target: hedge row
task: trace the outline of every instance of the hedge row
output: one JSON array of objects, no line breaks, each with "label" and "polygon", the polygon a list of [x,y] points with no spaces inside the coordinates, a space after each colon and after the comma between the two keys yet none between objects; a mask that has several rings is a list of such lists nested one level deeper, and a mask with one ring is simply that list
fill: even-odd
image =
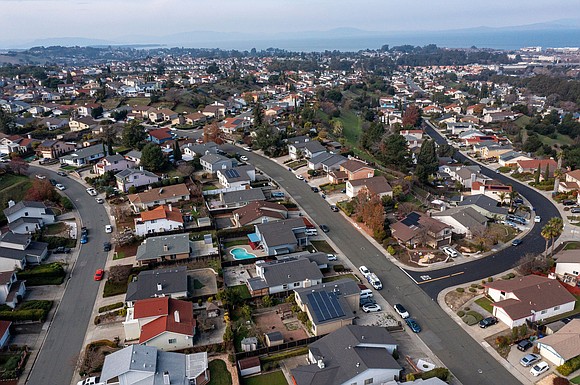
[{"label": "hedge row", "polygon": [[43,310],[39,309],[31,309],[29,310],[3,311],[0,312],[0,319],[4,320],[13,321],[45,321],[47,313]]},{"label": "hedge row", "polygon": [[60,285],[64,280],[66,273],[63,267],[60,263],[51,263],[49,264],[36,266],[32,268],[17,273],[18,278],[26,281],[27,286],[52,285]]},{"label": "hedge row", "polygon": [[580,356],[577,356],[567,361],[562,365],[557,367],[556,370],[561,374],[564,376],[567,376],[579,369],[580,369]]},{"label": "hedge row", "polygon": [[118,302],[112,304],[103,306],[98,309],[98,312],[101,313],[107,312],[113,310],[120,308],[121,308],[124,306],[124,302]]}]

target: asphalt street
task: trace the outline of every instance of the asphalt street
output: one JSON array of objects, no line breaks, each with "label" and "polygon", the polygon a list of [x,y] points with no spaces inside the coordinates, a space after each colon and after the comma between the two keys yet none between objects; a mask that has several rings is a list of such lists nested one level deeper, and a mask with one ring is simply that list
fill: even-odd
[{"label": "asphalt street", "polygon": [[[468,263],[425,273],[407,270],[408,274],[421,285],[421,287],[431,298],[436,299],[439,292],[448,287],[487,278],[513,268],[521,257],[528,253],[542,253],[545,248],[545,241],[540,233],[543,226],[550,218],[561,217],[559,212],[552,202],[539,193],[527,186],[485,167],[481,166],[483,174],[513,187],[517,192],[528,200],[542,220],[540,223],[533,223],[534,227],[526,236],[522,238],[523,242],[517,247],[511,246],[498,252],[491,256]],[[447,143],[445,139],[428,124],[425,131],[440,144]],[[453,157],[458,161],[463,162],[468,160],[463,154],[458,153]]]},{"label": "asphalt street", "polygon": [[382,251],[378,250],[367,238],[360,233],[339,213],[332,212],[327,202],[318,194],[312,192],[308,184],[297,179],[294,174],[267,158],[238,149],[242,153],[248,157],[250,162],[282,186],[317,224],[326,224],[331,229],[327,234],[349,260],[356,266],[365,265],[378,275],[385,287],[380,293],[390,304],[401,303],[410,311],[412,317],[416,318],[423,329],[419,336],[463,384],[478,385],[500,384],[505,385],[517,385],[521,384],[516,378],[489,354],[445,313],[431,297],[416,284],[399,268],[386,259]]},{"label": "asphalt street", "polygon": [[61,177],[54,172],[46,169],[30,166],[29,175],[42,174],[56,180],[67,188],[64,192],[73,202],[78,210],[79,218],[88,230],[88,242],[80,247],[80,251],[73,269],[68,277],[66,290],[52,322],[46,339],[27,380],[26,384],[37,385],[41,384],[52,385],[67,385],[71,383],[76,362],[83,347],[83,342],[92,311],[99,287],[99,283],[94,281],[93,277],[95,272],[98,268],[104,268],[107,255],[103,250],[103,243],[110,240],[110,236],[104,232],[104,226],[110,222],[104,206],[96,203],[94,197],[87,194],[85,187],[70,177]]}]

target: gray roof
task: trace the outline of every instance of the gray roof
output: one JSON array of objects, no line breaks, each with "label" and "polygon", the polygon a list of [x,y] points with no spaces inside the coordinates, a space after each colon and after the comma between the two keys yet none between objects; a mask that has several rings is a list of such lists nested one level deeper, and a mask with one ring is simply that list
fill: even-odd
[{"label": "gray roof", "polygon": [[43,222],[43,220],[39,218],[27,217],[21,217],[16,220],[8,224],[8,228],[12,231],[22,225],[28,223],[32,224],[36,224],[40,226],[42,226]]},{"label": "gray roof", "polygon": [[167,256],[186,253],[191,255],[191,242],[189,239],[189,234],[181,234],[161,236],[152,237],[145,239],[141,245],[137,248],[136,260],[140,261],[145,260],[156,259],[162,256]]},{"label": "gray roof", "polygon": [[[28,256],[39,257],[47,251],[48,243],[32,241],[28,245],[25,250],[9,248],[10,247],[0,247],[0,258],[4,258],[21,261]],[[21,245],[25,245],[30,236],[26,234],[16,234],[9,232],[2,236],[2,241],[8,242]]]},{"label": "gray roof", "polygon": [[0,240],[2,242],[6,242],[14,244],[22,245],[23,246],[27,245],[31,238],[30,235],[22,234],[17,234],[9,232],[3,234]]},{"label": "gray roof", "polygon": [[487,222],[487,218],[481,214],[471,207],[455,207],[440,212],[436,212],[431,215],[434,217],[449,216],[451,217],[465,227],[471,230],[475,230],[485,228]]},{"label": "gray roof", "polygon": [[218,170],[225,178],[229,183],[240,181],[250,181],[251,179],[249,175],[248,176],[248,171],[255,171],[254,166],[250,165],[244,165],[242,166],[235,167],[219,170]]},{"label": "gray roof", "polygon": [[116,161],[121,161],[125,159],[124,156],[123,156],[119,154],[115,154],[113,155],[109,155],[104,158],[105,159],[110,162],[112,163]]},{"label": "gray roof", "polygon": [[320,291],[318,290],[330,291],[330,292],[338,290],[342,296],[347,296],[355,294],[360,294],[360,289],[358,285],[354,280],[348,278],[344,278],[339,280],[312,286],[307,288],[303,288],[295,289],[296,294],[300,296],[312,292],[313,290]]},{"label": "gray roof", "polygon": [[188,143],[181,146],[181,149],[184,150],[185,148],[189,148],[191,152],[195,153],[197,155],[203,155],[209,152],[210,153],[216,153],[216,152],[218,148],[216,143],[212,142],[208,142],[206,143],[198,144]]},{"label": "gray roof", "polygon": [[135,150],[132,150],[125,154],[126,157],[136,158],[134,159],[140,159],[142,155],[143,154],[139,151]]},{"label": "gray roof", "polygon": [[258,188],[249,189],[236,191],[226,192],[222,194],[222,199],[225,204],[256,201],[261,201],[266,199],[264,195],[262,190]]},{"label": "gray roof", "polygon": [[105,152],[102,144],[95,145],[79,149],[72,153],[64,156],[59,159],[82,159],[94,156],[100,154],[104,154]]},{"label": "gray roof", "polygon": [[316,359],[320,359],[325,363],[325,368],[321,369],[316,365],[299,366],[291,371],[298,385],[332,385],[345,383],[360,374],[370,369],[400,370],[401,368],[388,350],[382,347],[362,347],[372,345],[396,345],[396,341],[384,328],[373,326],[348,325],[337,330],[309,345],[309,350]]},{"label": "gray roof", "polygon": [[269,247],[278,246],[289,244],[296,244],[297,242],[296,235],[293,230],[302,228],[306,228],[303,218],[299,217],[297,218],[287,219],[279,221],[269,222],[254,225],[259,230],[262,239]]},{"label": "gray roof", "polygon": [[337,165],[341,164],[347,161],[348,159],[341,155],[335,154],[331,154],[331,157],[327,158],[327,159],[322,161],[321,163],[326,166],[330,166]]},{"label": "gray roof", "polygon": [[171,380],[171,385],[190,385],[190,380],[197,377],[207,369],[207,352],[186,355],[181,353],[174,353],[161,351],[154,347],[135,344],[106,356],[101,375],[101,380],[105,382],[117,377],[133,372],[137,372],[142,380],[138,383],[144,385],[164,385],[163,374],[168,372]]},{"label": "gray roof", "polygon": [[275,332],[266,333],[267,338],[268,336],[269,341],[283,341],[284,339],[283,335],[282,334],[280,331],[273,331]]},{"label": "gray roof", "polygon": [[296,295],[299,297],[301,302],[307,306],[312,317],[312,322],[316,325],[323,324],[329,322],[334,322],[340,319],[346,320],[355,318],[352,310],[345,297],[356,295],[360,295],[360,289],[355,281],[348,279],[342,279],[336,281],[312,286],[307,288],[295,290]]},{"label": "gray roof", "polygon": [[301,281],[308,279],[313,280],[318,279],[322,279],[323,276],[317,264],[306,259],[300,258],[284,258],[276,261],[266,262],[260,265],[264,272],[263,273],[264,279],[269,287],[277,286],[290,283]]},{"label": "gray roof", "polygon": [[210,153],[210,154],[203,155],[200,159],[208,163],[213,165],[222,162],[227,162],[231,163],[232,159],[222,156],[222,155]]},{"label": "gray roof", "polygon": [[159,176],[149,171],[133,168],[128,168],[121,171],[116,174],[115,175],[116,178],[121,179],[127,178],[129,176],[135,174],[140,174],[153,178],[158,178],[159,180]]},{"label": "gray roof", "polygon": [[326,149],[319,141],[315,140],[314,140],[306,143],[305,144],[303,147],[313,153],[324,151],[326,151]]},{"label": "gray roof", "polygon": [[483,194],[475,194],[477,195],[466,196],[462,201],[458,203],[458,206],[474,205],[492,213],[500,215],[507,215],[508,211],[505,207],[499,207],[497,201]]},{"label": "gray roof", "polygon": [[327,160],[333,156],[335,154],[332,154],[328,152],[323,152],[325,153],[321,153],[311,158],[309,161],[310,162],[314,164],[321,163],[326,160]]},{"label": "gray roof", "polygon": [[[125,301],[135,301],[141,299],[151,298],[162,295],[169,295],[188,291],[186,266],[180,266],[174,268],[151,270],[141,272],[137,277],[137,280],[129,283]],[[157,287],[158,282],[162,284],[162,290],[158,292]]]},{"label": "gray roof", "polygon": [[47,209],[46,205],[42,202],[32,201],[20,201],[12,206],[7,208],[3,210],[5,216],[8,216],[17,212],[22,209],[27,208],[38,208]]}]

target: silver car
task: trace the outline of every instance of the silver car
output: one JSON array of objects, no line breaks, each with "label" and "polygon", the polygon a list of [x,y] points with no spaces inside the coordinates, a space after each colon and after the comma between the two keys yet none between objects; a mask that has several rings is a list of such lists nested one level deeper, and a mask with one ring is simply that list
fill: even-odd
[{"label": "silver car", "polygon": [[526,355],[520,360],[520,364],[525,367],[528,367],[533,364],[537,362],[541,359],[541,356],[537,354],[531,353]]}]

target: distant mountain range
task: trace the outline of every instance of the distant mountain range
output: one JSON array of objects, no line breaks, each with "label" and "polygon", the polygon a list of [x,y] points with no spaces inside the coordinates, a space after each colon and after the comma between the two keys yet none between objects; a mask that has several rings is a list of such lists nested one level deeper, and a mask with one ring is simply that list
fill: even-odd
[{"label": "distant mountain range", "polygon": [[231,49],[248,50],[252,48],[263,49],[273,47],[296,51],[345,50],[377,49],[384,44],[395,45],[409,44],[416,45],[435,44],[446,47],[457,48],[474,46],[503,49],[514,49],[526,46],[558,47],[580,45],[580,20],[572,19],[564,19],[550,22],[497,28],[481,26],[470,28],[439,31],[370,31],[354,28],[339,28],[322,31],[295,31],[288,33],[261,34],[241,32],[196,31],[177,33],[162,36],[132,35],[122,36],[114,40],[80,37],[58,37],[39,39],[32,41],[0,41],[0,47],[7,49],[24,49],[36,46],[50,46],[54,45],[71,46],[154,46]]}]

